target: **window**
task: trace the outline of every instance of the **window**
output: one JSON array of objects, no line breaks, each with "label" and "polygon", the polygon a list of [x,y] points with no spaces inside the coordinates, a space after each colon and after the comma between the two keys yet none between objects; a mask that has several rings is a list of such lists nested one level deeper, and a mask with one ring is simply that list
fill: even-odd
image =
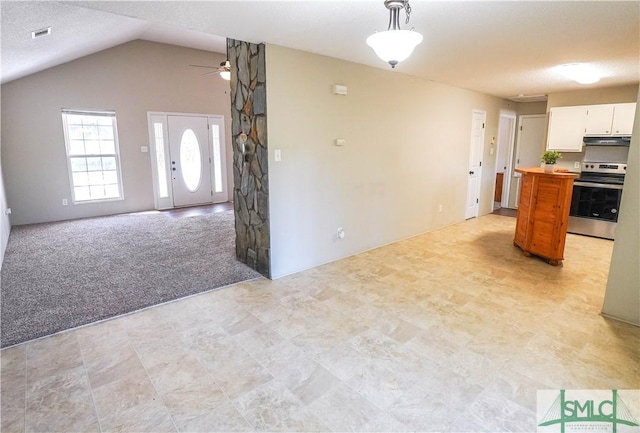
[{"label": "window", "polygon": [[219,125],[215,124],[211,124],[210,127],[212,134],[213,155],[214,173],[214,188],[216,193],[219,193],[223,191],[222,182],[222,159],[221,152],[220,133],[220,129]]},{"label": "window", "polygon": [[165,157],[164,152],[164,143],[163,124],[159,122],[153,122],[154,130],[155,146],[158,180],[158,196],[161,198],[166,198],[169,196],[168,192],[168,188]]},{"label": "window", "polygon": [[197,137],[193,130],[188,128],[183,132],[180,144],[180,163],[183,180],[185,185],[189,192],[194,192],[198,190],[202,179],[202,161],[200,147]]},{"label": "window", "polygon": [[115,112],[95,112],[63,110],[62,115],[68,164],[74,202],[89,202],[119,199],[123,198],[121,181],[119,153]]}]

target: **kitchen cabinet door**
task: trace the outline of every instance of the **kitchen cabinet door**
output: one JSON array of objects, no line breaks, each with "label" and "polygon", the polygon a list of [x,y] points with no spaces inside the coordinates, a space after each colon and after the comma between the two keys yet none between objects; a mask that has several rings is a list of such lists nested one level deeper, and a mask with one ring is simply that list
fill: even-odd
[{"label": "kitchen cabinet door", "polygon": [[614,109],[612,132],[613,135],[627,136],[632,134],[633,125],[635,117],[636,103],[625,103],[621,104],[615,104]]},{"label": "kitchen cabinet door", "polygon": [[547,139],[547,149],[568,152],[581,152],[582,148],[587,110],[587,106],[574,106],[572,107],[553,107],[550,109],[548,134]]},{"label": "kitchen cabinet door", "polygon": [[614,104],[605,104],[601,105],[587,106],[587,114],[584,135],[589,136],[597,136],[610,135],[612,130],[612,125],[614,114]]}]

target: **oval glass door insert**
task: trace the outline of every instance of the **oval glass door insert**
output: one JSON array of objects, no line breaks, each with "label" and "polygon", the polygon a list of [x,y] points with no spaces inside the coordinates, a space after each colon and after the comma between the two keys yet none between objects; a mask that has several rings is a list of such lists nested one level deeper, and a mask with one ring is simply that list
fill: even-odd
[{"label": "oval glass door insert", "polygon": [[186,129],[182,136],[180,144],[180,161],[183,180],[187,189],[191,192],[195,192],[199,187],[201,180],[201,154],[199,144],[195,133],[190,129]]}]

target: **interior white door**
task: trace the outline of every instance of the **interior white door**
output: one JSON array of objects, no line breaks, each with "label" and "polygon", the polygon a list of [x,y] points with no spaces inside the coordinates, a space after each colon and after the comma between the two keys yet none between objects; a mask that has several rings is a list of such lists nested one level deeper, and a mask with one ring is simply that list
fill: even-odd
[{"label": "interior white door", "polygon": [[207,117],[183,116],[168,116],[168,127],[171,179],[174,206],[188,206],[208,203],[212,202],[211,164]]},{"label": "interior white door", "polygon": [[465,214],[465,219],[476,217],[479,215],[479,204],[482,170],[482,157],[485,132],[486,112],[478,110],[473,110],[470,149],[467,196],[467,202]]},{"label": "interior white door", "polygon": [[[523,115],[519,117],[519,130],[514,168],[525,167],[539,167],[541,163],[540,157],[545,150],[545,137],[546,115]],[[513,178],[517,187],[515,197],[515,202],[513,207],[517,208],[519,200],[519,188],[520,184],[519,179],[521,175],[514,171]]]}]

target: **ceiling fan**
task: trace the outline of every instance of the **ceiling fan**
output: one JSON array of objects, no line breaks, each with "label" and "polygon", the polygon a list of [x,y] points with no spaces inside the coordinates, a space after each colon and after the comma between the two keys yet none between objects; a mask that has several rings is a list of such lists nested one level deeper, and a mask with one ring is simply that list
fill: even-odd
[{"label": "ceiling fan", "polygon": [[221,78],[226,80],[230,80],[230,64],[228,60],[224,60],[226,61],[221,62],[219,67],[213,66],[201,65],[197,65],[191,64],[188,66],[194,67],[211,69],[215,69],[214,70],[206,72],[202,75],[209,75],[219,73]]}]

